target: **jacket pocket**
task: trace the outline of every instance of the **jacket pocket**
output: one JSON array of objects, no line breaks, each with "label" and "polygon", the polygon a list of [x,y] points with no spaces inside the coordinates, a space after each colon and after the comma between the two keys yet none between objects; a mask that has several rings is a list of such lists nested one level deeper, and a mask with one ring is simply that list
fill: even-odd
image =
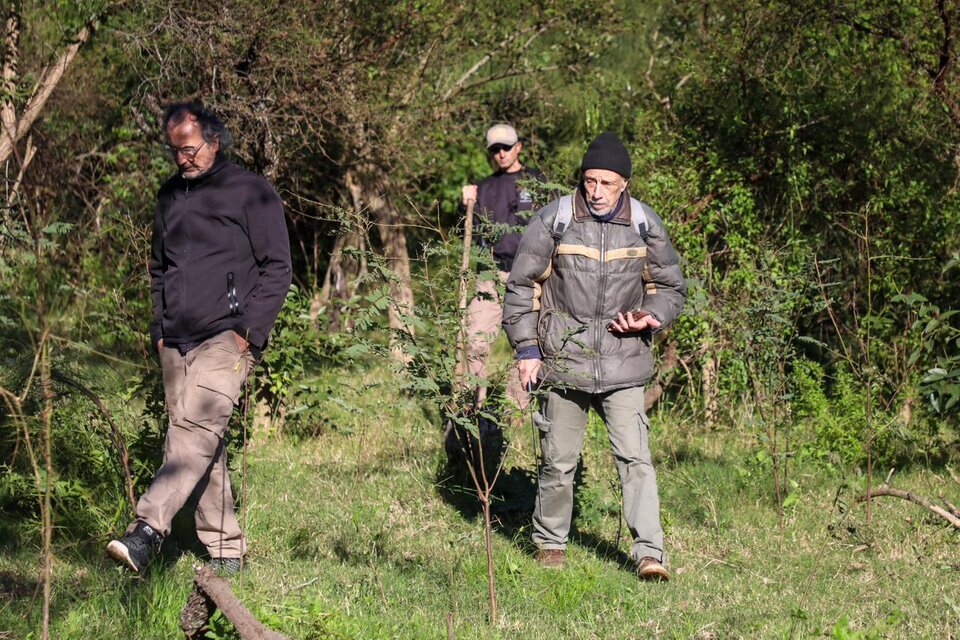
[{"label": "jacket pocket", "polygon": [[241,389],[251,367],[252,359],[249,350],[241,352],[233,331],[225,331],[209,339],[201,348],[206,352],[199,356],[205,360],[201,363],[195,363],[194,366],[202,366],[196,384],[198,388],[221,395],[230,400],[231,404],[236,404],[239,399]]},{"label": "jacket pocket", "polygon": [[552,428],[552,422],[546,418],[543,412],[543,407],[541,409],[533,412],[532,416],[532,420],[534,424],[540,432],[540,437],[541,457],[543,461],[553,460],[554,456],[554,451],[551,434]]},{"label": "jacket pocket", "polygon": [[248,353],[241,353],[235,342],[232,332],[225,332],[212,338],[198,348],[205,351],[198,355],[191,367],[199,367],[193,386],[184,391],[182,408],[184,420],[221,437],[225,433],[235,406],[238,402],[242,386],[252,365],[252,360]]},{"label": "jacket pocket", "polygon": [[557,352],[557,344],[553,337],[553,332],[552,328],[555,323],[556,310],[548,309],[543,312],[539,318],[537,330],[542,351],[544,356],[554,356]]},{"label": "jacket pocket", "polygon": [[544,355],[557,357],[564,352],[568,355],[580,352],[588,348],[584,337],[587,327],[575,321],[566,314],[556,310],[549,310],[541,316],[538,328],[538,335]]}]

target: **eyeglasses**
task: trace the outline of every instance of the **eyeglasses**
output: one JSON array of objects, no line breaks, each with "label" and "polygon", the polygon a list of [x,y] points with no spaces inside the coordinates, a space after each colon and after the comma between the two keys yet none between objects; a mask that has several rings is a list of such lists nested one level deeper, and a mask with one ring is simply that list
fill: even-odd
[{"label": "eyeglasses", "polygon": [[503,151],[509,151],[514,148],[515,145],[495,144],[488,147],[488,153],[491,155],[495,155]]},{"label": "eyeglasses", "polygon": [[204,140],[199,146],[195,147],[190,146],[176,147],[168,143],[164,144],[164,148],[169,155],[175,160],[180,155],[190,161],[194,160],[196,156],[206,143]]}]

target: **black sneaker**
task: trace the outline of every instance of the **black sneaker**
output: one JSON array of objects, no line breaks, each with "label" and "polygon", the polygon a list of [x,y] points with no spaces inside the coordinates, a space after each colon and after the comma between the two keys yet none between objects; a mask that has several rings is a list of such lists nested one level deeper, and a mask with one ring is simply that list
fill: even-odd
[{"label": "black sneaker", "polygon": [[118,562],[126,566],[136,573],[142,573],[149,563],[153,554],[160,543],[161,537],[155,530],[144,522],[138,521],[136,526],[132,533],[125,535],[118,540],[112,540],[107,547],[107,554]]},{"label": "black sneaker", "polygon": [[220,577],[230,577],[239,573],[243,566],[242,558],[213,558],[208,562],[208,566]]}]

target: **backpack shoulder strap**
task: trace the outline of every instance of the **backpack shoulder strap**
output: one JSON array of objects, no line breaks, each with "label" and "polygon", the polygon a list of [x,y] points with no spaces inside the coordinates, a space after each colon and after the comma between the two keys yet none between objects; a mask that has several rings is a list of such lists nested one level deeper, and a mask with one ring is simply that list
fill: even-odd
[{"label": "backpack shoulder strap", "polygon": [[[551,226],[551,234],[554,240],[555,244],[559,244],[564,232],[568,227],[573,217],[573,195],[566,195],[558,199],[558,207]],[[645,242],[649,235],[648,228],[648,217],[649,207],[635,198],[631,198],[631,223],[635,231]]]},{"label": "backpack shoulder strap", "polygon": [[559,244],[564,232],[569,226],[573,213],[573,195],[566,195],[558,199],[558,207],[551,227],[551,231],[555,244]]},{"label": "backpack shoulder strap", "polygon": [[649,235],[648,226],[648,215],[649,207],[644,203],[634,198],[631,198],[631,223],[634,229],[641,237],[646,242]]}]

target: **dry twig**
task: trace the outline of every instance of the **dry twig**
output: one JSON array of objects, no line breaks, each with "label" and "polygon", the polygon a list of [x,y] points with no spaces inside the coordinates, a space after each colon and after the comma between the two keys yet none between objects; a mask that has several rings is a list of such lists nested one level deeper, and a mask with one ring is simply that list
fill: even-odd
[{"label": "dry twig", "polygon": [[867,502],[877,497],[884,496],[888,496],[897,497],[922,506],[933,513],[943,518],[953,526],[960,529],[960,517],[934,504],[929,500],[908,491],[893,488],[886,485],[882,485],[873,489],[869,490],[863,495],[857,498],[857,502]]}]

